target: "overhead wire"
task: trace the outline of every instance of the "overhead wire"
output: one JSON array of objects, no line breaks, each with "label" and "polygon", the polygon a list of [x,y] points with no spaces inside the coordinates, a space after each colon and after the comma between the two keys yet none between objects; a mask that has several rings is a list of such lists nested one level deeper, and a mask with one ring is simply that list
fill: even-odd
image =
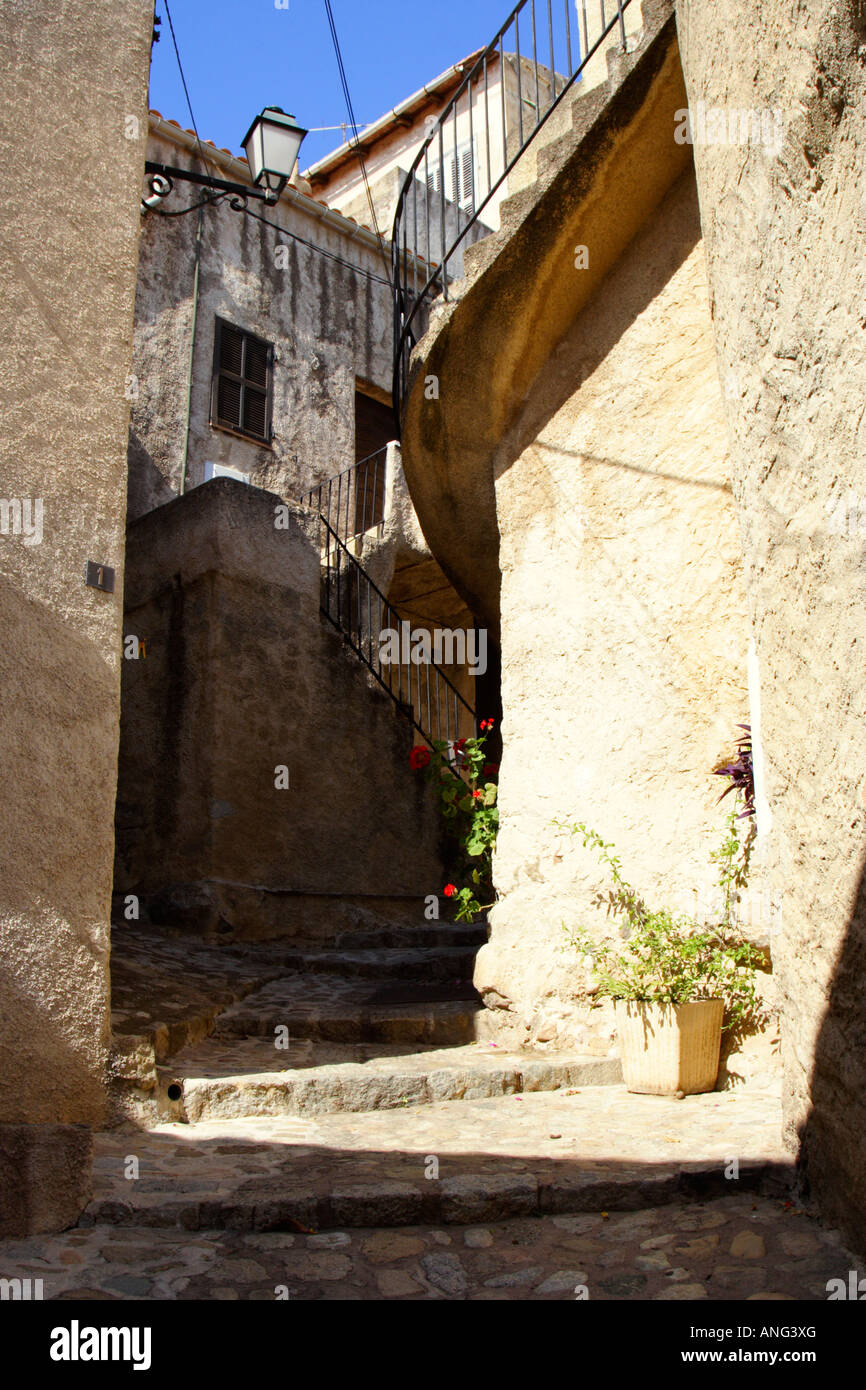
[{"label": "overhead wire", "polygon": [[212,168],[204,148],[198,129],[193,110],[189,91],[181,59],[168,0],[161,0],[165,7],[179,71],[187,103],[189,113],[201,158],[206,168],[212,172]]},{"label": "overhead wire", "polygon": [[390,280],[382,276],[346,261],[337,255],[318,246],[297,234],[290,231],[279,224],[264,217],[249,207],[244,206],[237,209],[261,222],[265,225],[273,228],[285,236],[289,237],[325,257],[336,262],[342,266],[381,284],[390,285]]},{"label": "overhead wire", "polygon": [[370,209],[373,225],[387,272],[387,283],[393,289],[390,260],[380,228],[362,151],[359,140],[359,132],[344,64],[339,40],[330,0],[324,0],[341,82],[352,129],[368,203]]},{"label": "overhead wire", "polygon": [[[262,216],[245,205],[236,209],[272,228],[323,256],[369,279],[391,287],[390,273],[386,278],[353,264]],[[199,134],[181,58],[168,0],[161,0],[165,8],[190,118],[198,147],[205,166],[213,173],[213,167],[209,161]],[[171,212],[160,209],[153,209],[162,217],[179,217],[219,201],[227,195],[219,192],[215,195],[209,195],[181,210]],[[376,233],[387,269],[389,265],[382,237],[371,201]],[[348,88],[344,80],[344,93],[349,103],[351,117],[356,138],[357,128]],[[332,27],[342,78],[346,79],[335,31]]]}]

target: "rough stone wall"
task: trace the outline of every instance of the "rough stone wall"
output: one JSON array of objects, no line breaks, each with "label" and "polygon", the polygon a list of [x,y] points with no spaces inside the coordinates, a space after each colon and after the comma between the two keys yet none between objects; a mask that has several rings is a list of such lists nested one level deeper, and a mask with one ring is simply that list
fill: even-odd
[{"label": "rough stone wall", "polygon": [[[290,203],[284,199],[275,209],[251,204],[253,211],[329,253],[323,255],[254,218],[220,205],[204,209],[192,381],[186,490],[204,481],[206,461],[240,471],[257,485],[291,499],[354,463],[355,385],[358,378],[390,392],[392,308],[382,257],[365,245],[353,223],[326,225],[316,214],[326,209],[311,202]],[[144,218],[136,305],[134,367],[138,392],[130,414],[130,520],[180,494],[183,468],[198,213],[168,219],[153,211]],[[210,425],[215,320],[218,316],[275,344],[272,444],[270,448]],[[147,155],[156,162],[191,167],[190,153],[166,138],[151,136]],[[169,211],[196,201],[195,193],[179,182],[169,201]],[[338,263],[335,257],[381,277],[376,280]]]},{"label": "rough stone wall", "polygon": [[[339,928],[338,899],[355,899],[408,915],[422,911],[424,896],[442,891],[438,811],[421,778],[409,772],[412,729],[319,614],[320,563],[312,514],[298,513],[288,529],[274,529],[276,496],[221,478],[135,522],[129,534],[126,631],[146,640],[146,658],[124,661],[116,888],[119,895],[136,894],[155,920],[234,936],[331,935]],[[275,770],[288,768],[288,789],[275,787]]]},{"label": "rough stone wall", "polygon": [[[0,1228],[5,1235],[72,1224],[85,1201],[90,1177],[87,1126],[99,1125],[104,1109],[103,1073],[108,1039],[108,953],[119,698],[128,406],[123,390],[130,364],[141,189],[147,124],[146,91],[153,8],[149,0],[120,0],[109,8],[74,0],[48,7],[10,0],[0,10],[3,100],[0,109],[0,300],[5,346],[0,362],[0,490],[4,498],[43,503],[41,542],[29,544],[4,514],[0,541],[0,670],[5,705],[0,725],[2,878],[0,884]],[[88,559],[117,568],[117,592],[107,595],[83,584]]]},{"label": "rough stone wall", "polygon": [[730,488],[726,435],[712,336],[694,174],[689,170],[679,180],[600,287],[537,379],[515,427],[502,443],[496,481],[497,517],[501,537],[504,742],[495,880],[501,900],[491,914],[492,936],[478,956],[475,982],[519,1039],[571,1041],[602,1050],[610,1044],[610,1017],[575,1006],[586,979],[575,952],[563,949],[563,924],[611,931],[591,902],[595,890],[609,885],[595,857],[550,823],[559,817],[587,822],[621,853],[624,874],[651,901],[694,912],[707,904],[709,852],[720,840],[724,820],[711,770],[731,747],[737,721],[748,721],[746,604],[739,573],[739,540]]},{"label": "rough stone wall", "polygon": [[725,382],[734,487],[741,523],[761,701],[766,868],[781,899],[781,928],[776,950],[781,992],[786,1131],[791,1144],[800,1144],[807,1178],[827,1213],[862,1239],[866,1192],[863,1134],[866,1127],[866,1015],[862,1004],[866,955],[864,737],[866,726],[866,631],[864,529],[866,525],[866,320],[866,225],[862,195],[866,141],[866,11],[860,0],[766,1],[758,8],[744,0],[680,0],[678,22],[690,107],[780,111],[784,138],[777,152],[760,143],[697,145],[695,154],[720,370]]}]

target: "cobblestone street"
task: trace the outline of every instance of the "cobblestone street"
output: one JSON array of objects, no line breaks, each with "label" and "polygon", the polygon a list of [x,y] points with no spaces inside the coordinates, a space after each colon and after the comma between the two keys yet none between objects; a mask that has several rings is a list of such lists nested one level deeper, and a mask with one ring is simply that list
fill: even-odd
[{"label": "cobblestone street", "polygon": [[480,1226],[337,1230],[320,1233],[202,1232],[98,1226],[53,1237],[3,1244],[2,1265],[5,1277],[42,1278],[45,1299],[320,1300],[719,1300],[825,1300],[828,1279],[845,1278],[858,1264],[834,1232],[825,1229],[791,1202],[737,1194],[705,1204],[683,1203],[626,1213],[598,1213],[517,1219]]}]

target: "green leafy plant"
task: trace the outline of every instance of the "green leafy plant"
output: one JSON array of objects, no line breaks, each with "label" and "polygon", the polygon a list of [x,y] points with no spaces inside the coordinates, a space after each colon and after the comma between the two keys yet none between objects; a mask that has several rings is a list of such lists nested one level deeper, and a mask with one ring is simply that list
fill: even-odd
[{"label": "green leafy plant", "polygon": [[493,904],[479,902],[479,897],[492,897],[492,859],[499,824],[497,775],[498,765],[490,763],[485,752],[487,737],[495,722],[489,719],[481,722],[479,736],[451,741],[434,741],[431,748],[416,745],[410,756],[410,765],[414,771],[422,771],[437,791],[441,813],[445,821],[455,853],[455,876],[469,882],[445,884],[444,894],[457,904],[456,921],[470,921]]},{"label": "green leafy plant", "polygon": [[728,815],[723,842],[711,857],[718,866],[722,906],[719,920],[709,926],[665,908],[652,909],[624,878],[620,859],[595,831],[582,823],[555,823],[581,838],[584,846],[595,850],[611,876],[612,888],[597,894],[593,902],[621,921],[622,948],[594,940],[587,932],[564,927],[570,946],[581,952],[596,978],[596,996],[665,1004],[679,1004],[705,999],[721,999],[725,1007],[725,1029],[736,1034],[764,1019],[755,984],[755,972],[764,962],[764,954],[741,936],[737,922],[740,892],[747,882],[753,830],[742,843],[736,830],[737,807]]}]

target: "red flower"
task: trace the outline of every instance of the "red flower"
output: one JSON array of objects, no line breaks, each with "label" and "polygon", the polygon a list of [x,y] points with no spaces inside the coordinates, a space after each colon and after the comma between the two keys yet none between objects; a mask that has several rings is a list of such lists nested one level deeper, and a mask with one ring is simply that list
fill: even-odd
[{"label": "red flower", "polygon": [[416,746],[411,750],[410,757],[410,766],[412,770],[420,770],[427,767],[431,760],[431,755],[430,750],[422,746]]},{"label": "red flower", "polygon": [[449,883],[445,886],[443,891],[445,896],[450,898],[456,895],[457,891],[455,885]]},{"label": "red flower", "polygon": [[491,763],[484,766],[483,775],[486,777],[496,776],[499,771],[499,764],[495,764]]},{"label": "red flower", "polygon": [[481,799],[483,794],[478,788],[472,792],[473,799]]},{"label": "red flower", "polygon": [[492,717],[481,722],[480,727],[481,731],[486,731],[494,727],[495,721]]}]

